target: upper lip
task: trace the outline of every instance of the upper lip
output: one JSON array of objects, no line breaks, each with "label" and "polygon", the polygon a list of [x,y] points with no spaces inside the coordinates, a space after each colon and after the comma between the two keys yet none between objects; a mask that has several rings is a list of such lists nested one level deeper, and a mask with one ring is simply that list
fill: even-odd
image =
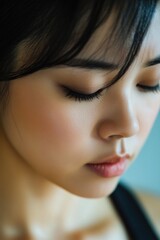
[{"label": "upper lip", "polygon": [[121,155],[111,155],[107,157],[105,157],[101,159],[94,162],[88,164],[98,164],[111,163],[115,163],[119,161],[121,160],[119,159],[125,158],[126,159],[130,159],[131,158],[130,154],[125,154]]}]

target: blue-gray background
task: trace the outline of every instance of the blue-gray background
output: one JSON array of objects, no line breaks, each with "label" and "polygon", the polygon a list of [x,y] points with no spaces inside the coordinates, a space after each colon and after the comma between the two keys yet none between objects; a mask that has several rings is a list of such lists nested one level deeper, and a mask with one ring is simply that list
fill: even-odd
[{"label": "blue-gray background", "polygon": [[121,179],[122,181],[128,183],[131,187],[135,188],[149,191],[159,195],[160,197],[160,112],[146,142],[139,155],[136,160]]}]

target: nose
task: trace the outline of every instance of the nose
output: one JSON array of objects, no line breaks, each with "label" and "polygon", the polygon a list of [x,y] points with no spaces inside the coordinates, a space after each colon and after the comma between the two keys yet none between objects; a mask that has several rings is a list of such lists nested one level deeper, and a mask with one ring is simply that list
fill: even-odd
[{"label": "nose", "polygon": [[115,138],[125,138],[130,137],[136,135],[139,131],[139,122],[138,118],[137,107],[129,92],[123,93],[125,92],[123,92],[118,95],[114,96],[114,99],[112,95],[112,99],[114,100],[110,100],[110,106],[107,106],[107,108],[105,112],[105,116],[99,125],[99,134],[101,138],[105,140],[109,140]]}]

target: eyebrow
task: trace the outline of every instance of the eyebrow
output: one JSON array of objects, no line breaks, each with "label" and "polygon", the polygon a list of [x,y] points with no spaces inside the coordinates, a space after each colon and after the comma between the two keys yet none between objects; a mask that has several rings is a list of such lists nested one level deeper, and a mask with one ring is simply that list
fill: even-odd
[{"label": "eyebrow", "polygon": [[144,67],[148,67],[153,66],[159,64],[160,64],[160,56],[157,56],[157,57],[151,60],[150,60],[146,63],[145,63]]},{"label": "eyebrow", "polygon": [[64,65],[67,65],[72,67],[85,68],[83,69],[99,70],[114,70],[118,68],[118,65],[117,65],[113,63],[108,62],[99,60],[85,59],[80,59],[76,58],[78,59],[73,59],[68,63]]}]

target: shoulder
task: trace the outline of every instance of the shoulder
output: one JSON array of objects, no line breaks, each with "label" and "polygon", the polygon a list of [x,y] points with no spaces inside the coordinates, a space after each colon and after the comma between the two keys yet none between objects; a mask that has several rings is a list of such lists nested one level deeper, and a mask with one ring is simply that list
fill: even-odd
[{"label": "shoulder", "polygon": [[137,198],[140,202],[142,206],[143,206],[145,210],[152,222],[160,237],[160,196],[153,195],[152,193],[144,192],[135,190],[134,192]]}]

